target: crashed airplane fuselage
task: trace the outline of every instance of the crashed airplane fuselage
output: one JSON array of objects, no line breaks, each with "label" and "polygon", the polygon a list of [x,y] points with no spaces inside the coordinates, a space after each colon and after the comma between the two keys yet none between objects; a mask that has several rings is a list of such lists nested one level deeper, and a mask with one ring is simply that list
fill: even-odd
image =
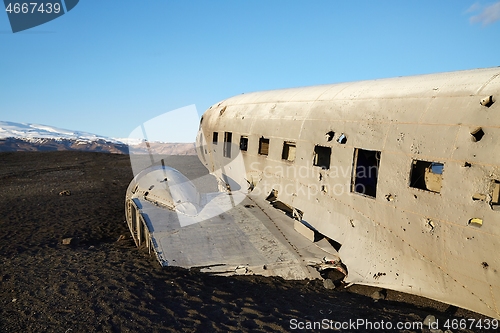
[{"label": "crashed airplane fuselage", "polygon": [[[163,265],[182,262],[181,266],[231,264],[245,268],[243,272],[276,274],[291,278],[310,277],[310,266],[332,263],[331,268],[344,272],[344,282],[382,287],[427,297],[500,319],[500,258],[498,254],[500,236],[500,102],[495,102],[500,94],[500,67],[448,73],[251,93],[232,97],[210,107],[201,118],[197,147],[200,160],[218,180],[220,193],[199,194],[186,179],[181,181],[177,171],[164,166],[153,167],[134,179],[127,193],[127,218],[136,242],[142,239],[156,252]],[[155,211],[175,212],[175,226],[171,226]],[[307,243],[316,245],[331,255],[324,255],[308,247]],[[194,241],[199,245],[194,254],[187,254]],[[168,248],[181,254],[169,260]],[[267,250],[274,236],[279,247]],[[228,255],[239,251],[248,254],[245,258]],[[278,217],[269,210],[287,212]],[[294,274],[284,270],[284,266],[292,267]],[[163,231],[165,245],[159,244]]]}]

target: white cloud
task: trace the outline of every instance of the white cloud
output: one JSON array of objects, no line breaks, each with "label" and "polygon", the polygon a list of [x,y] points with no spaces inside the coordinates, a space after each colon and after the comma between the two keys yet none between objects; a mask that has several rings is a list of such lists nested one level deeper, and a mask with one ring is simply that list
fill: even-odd
[{"label": "white cloud", "polygon": [[500,20],[500,0],[495,3],[485,7],[480,5],[477,3],[473,4],[466,12],[472,12],[481,11],[480,13],[471,17],[470,20],[471,23],[480,23],[483,25],[488,25],[497,21]]},{"label": "white cloud", "polygon": [[481,8],[482,6],[478,3],[477,2],[475,3],[468,8],[465,12],[466,13],[470,13],[475,12],[481,10]]}]

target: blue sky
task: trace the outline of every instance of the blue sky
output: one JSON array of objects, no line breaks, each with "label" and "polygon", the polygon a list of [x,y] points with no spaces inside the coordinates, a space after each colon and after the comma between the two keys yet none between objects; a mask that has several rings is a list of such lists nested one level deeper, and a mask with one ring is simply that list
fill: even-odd
[{"label": "blue sky", "polygon": [[200,114],[211,105],[230,96],[253,91],[488,67],[500,66],[500,21],[500,5],[495,2],[480,2],[461,0],[421,1],[255,1],[89,0],[82,0],[72,11],[48,23],[16,34],[12,34],[6,13],[0,13],[0,120],[43,124],[113,137],[127,137],[131,131],[142,123],[171,110],[194,104]]}]

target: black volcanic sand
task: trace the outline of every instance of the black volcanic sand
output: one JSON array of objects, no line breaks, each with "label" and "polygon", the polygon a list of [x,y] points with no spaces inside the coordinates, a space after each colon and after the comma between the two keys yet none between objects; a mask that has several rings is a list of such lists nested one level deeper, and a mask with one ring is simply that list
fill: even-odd
[{"label": "black volcanic sand", "polygon": [[[343,291],[323,289],[323,281],[286,281],[280,278],[266,278],[258,276],[221,277],[173,267],[161,268],[154,257],[135,247],[124,221],[124,197],[126,188],[132,177],[128,156],[99,153],[65,152],[27,153],[0,153],[0,332],[154,332],[233,331],[248,332],[291,331],[290,321],[318,321],[326,319],[340,322],[359,319],[388,323],[421,321],[430,313],[442,321],[453,318],[482,318],[476,314],[460,309],[450,308],[443,304],[414,296],[388,291],[386,299],[376,302],[369,296],[377,289],[355,286]],[[179,157],[177,168],[182,165],[184,170],[202,172],[203,168],[195,156]],[[71,245],[62,245],[62,239],[72,237]],[[69,191],[71,195],[59,195],[64,191]],[[422,332],[417,328],[407,332]],[[345,328],[344,332],[357,331]]]}]

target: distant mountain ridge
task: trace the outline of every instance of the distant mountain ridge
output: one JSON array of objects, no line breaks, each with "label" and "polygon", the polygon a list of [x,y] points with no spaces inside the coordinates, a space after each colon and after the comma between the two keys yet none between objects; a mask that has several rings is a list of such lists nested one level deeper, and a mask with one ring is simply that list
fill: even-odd
[{"label": "distant mountain ridge", "polygon": [[73,150],[84,151],[101,152],[123,154],[128,154],[128,146],[125,144],[119,144],[101,140],[96,140],[87,142],[70,139],[34,138],[11,138],[0,139],[0,152],[32,151],[58,151]]},{"label": "distant mountain ridge", "polygon": [[76,140],[86,142],[101,140],[116,143],[123,144],[124,142],[111,138],[101,136],[94,134],[81,131],[75,131],[39,124],[23,123],[19,123],[4,121],[0,121],[0,138],[21,138],[27,141],[40,141],[37,139],[48,139],[63,140],[61,139]]},{"label": "distant mountain ridge", "polygon": [[0,121],[0,152],[31,151],[58,151],[71,150],[125,154],[131,153],[136,154],[146,154],[150,153],[155,154],[159,153],[173,155],[192,155],[196,154],[194,143],[160,143],[156,142],[150,143],[149,149],[143,140],[137,139],[122,139],[110,138],[90,133],[79,131],[73,131],[45,125]]}]

